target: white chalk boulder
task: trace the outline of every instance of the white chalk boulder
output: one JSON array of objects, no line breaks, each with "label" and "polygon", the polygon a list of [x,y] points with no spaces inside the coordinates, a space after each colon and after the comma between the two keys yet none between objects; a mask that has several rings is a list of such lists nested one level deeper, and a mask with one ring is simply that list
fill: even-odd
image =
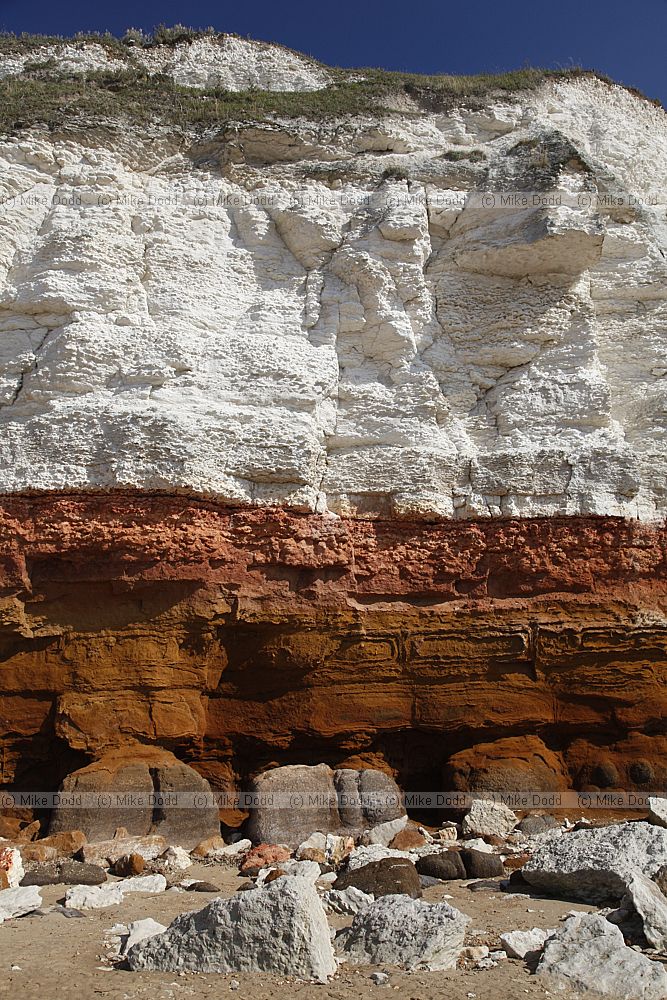
[{"label": "white chalk boulder", "polygon": [[9,919],[25,915],[41,907],[42,903],[42,898],[36,886],[8,888],[0,891],[0,924]]},{"label": "white chalk boulder", "polygon": [[545,892],[596,904],[622,897],[637,871],[651,877],[663,864],[667,864],[667,829],[644,822],[626,822],[597,828],[583,829],[561,836],[557,833],[545,835],[531,859],[521,869],[522,876],[532,885]]},{"label": "white chalk boulder", "polygon": [[218,898],[200,911],[183,914],[174,921],[165,932],[135,946],[128,951],[127,960],[132,970],[216,972],[264,972],[323,982],[337,970],[325,913],[316,891],[306,878],[281,878],[262,888],[246,891],[228,899]]},{"label": "white chalk boulder", "polygon": [[621,909],[634,910],[641,918],[645,936],[651,946],[662,952],[667,951],[667,899],[655,882],[640,872],[636,872],[628,884],[628,890],[621,902]]},{"label": "white chalk boulder", "polygon": [[538,975],[548,977],[554,988],[582,993],[590,992],[620,1000],[663,1000],[667,994],[667,973],[661,964],[652,961],[644,955],[626,946],[621,931],[599,914],[580,914],[569,918],[559,930],[548,939],[536,971]]},{"label": "white chalk boulder", "polygon": [[427,903],[401,895],[387,895],[378,899],[355,916],[352,925],[336,934],[336,943],[345,959],[352,964],[384,964],[401,965],[408,969],[439,970],[453,968],[463,945],[465,930],[471,919],[446,903]]},{"label": "white chalk boulder", "polygon": [[471,808],[464,818],[462,824],[462,831],[464,835],[487,836],[493,835],[501,837],[505,837],[513,830],[517,823],[517,817],[508,807],[501,803],[497,803],[489,800],[478,799],[472,802]]}]

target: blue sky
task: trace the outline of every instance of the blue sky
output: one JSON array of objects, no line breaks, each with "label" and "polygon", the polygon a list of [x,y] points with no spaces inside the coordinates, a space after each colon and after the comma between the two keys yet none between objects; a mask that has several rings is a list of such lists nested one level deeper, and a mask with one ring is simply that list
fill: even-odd
[{"label": "blue sky", "polygon": [[120,35],[128,25],[148,29],[159,23],[182,23],[197,27],[213,26],[217,29],[282,43],[338,66],[376,66],[420,72],[494,72],[530,65],[555,68],[574,64],[596,69],[667,103],[667,0],[561,0],[549,4],[525,0],[460,0],[456,3],[425,1],[410,4],[396,0],[338,0],[330,5],[312,0],[258,0],[248,3],[216,3],[205,0],[151,0],[139,4],[125,0],[94,4],[77,0],[54,5],[53,0],[0,0],[0,30],[69,34],[79,30],[108,30]]}]

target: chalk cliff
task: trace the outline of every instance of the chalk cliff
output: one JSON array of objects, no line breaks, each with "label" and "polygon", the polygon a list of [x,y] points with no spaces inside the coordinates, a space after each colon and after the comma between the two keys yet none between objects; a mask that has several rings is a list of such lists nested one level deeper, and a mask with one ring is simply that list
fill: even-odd
[{"label": "chalk cliff", "polygon": [[[433,783],[453,754],[530,737],[529,772],[537,738],[558,786],[665,787],[667,426],[667,122],[663,108],[594,76],[560,74],[515,91],[490,84],[483,95],[438,98],[413,83],[373,113],[271,113],[190,125],[99,116],[11,123],[0,140],[0,560],[2,781],[54,787],[66,773],[114,747],[137,741],[172,749],[219,787],[230,787],[271,762],[368,763],[395,771],[406,785]],[[282,49],[224,36],[117,54],[98,43],[58,43],[0,55],[0,86],[29,78],[53,80],[140,70],[153,87],[166,78],[212,102],[253,88],[326,100],[365,83]]]}]

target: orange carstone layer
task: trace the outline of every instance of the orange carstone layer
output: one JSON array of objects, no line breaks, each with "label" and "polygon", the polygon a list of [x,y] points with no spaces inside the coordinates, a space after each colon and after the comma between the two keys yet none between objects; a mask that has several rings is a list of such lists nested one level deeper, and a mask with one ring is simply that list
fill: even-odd
[{"label": "orange carstone layer", "polygon": [[[344,520],[277,509],[231,510],[205,500],[169,495],[107,494],[10,496],[0,500],[0,720],[4,731],[3,782],[56,783],[63,773],[115,746],[134,741],[163,745],[196,766],[220,788],[269,763],[370,763],[391,768],[405,784],[434,782],[453,754],[504,739],[539,737],[574,784],[640,787],[667,781],[665,750],[667,635],[667,530],[663,527],[598,517],[518,519],[436,523]],[[512,759],[535,759],[512,745]]]}]

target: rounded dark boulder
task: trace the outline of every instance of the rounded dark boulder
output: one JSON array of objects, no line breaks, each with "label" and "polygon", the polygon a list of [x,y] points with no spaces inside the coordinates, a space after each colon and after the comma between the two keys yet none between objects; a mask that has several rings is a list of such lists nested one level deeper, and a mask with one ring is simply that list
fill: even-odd
[{"label": "rounded dark boulder", "polygon": [[334,890],[345,889],[352,886],[376,897],[394,894],[404,894],[416,899],[421,897],[421,887],[418,873],[414,864],[406,858],[384,858],[339,875],[333,885]]},{"label": "rounded dark boulder", "polygon": [[417,874],[445,880],[464,879],[468,876],[459,851],[451,850],[420,857],[416,864]]},{"label": "rounded dark boulder", "polygon": [[546,815],[529,815],[522,819],[518,825],[518,830],[526,836],[535,836],[557,828],[561,825],[552,815]]},{"label": "rounded dark boulder", "polygon": [[466,874],[468,878],[484,879],[492,878],[505,875],[505,871],[501,860],[497,855],[489,854],[473,849],[464,849],[460,852],[462,861],[465,867]]}]

